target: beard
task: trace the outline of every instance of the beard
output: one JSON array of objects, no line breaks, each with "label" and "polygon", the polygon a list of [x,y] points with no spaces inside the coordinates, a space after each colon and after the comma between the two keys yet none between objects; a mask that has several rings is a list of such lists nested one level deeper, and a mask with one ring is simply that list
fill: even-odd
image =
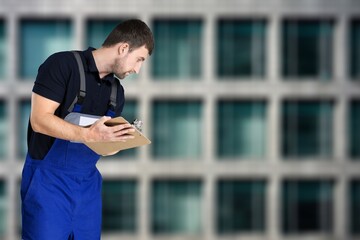
[{"label": "beard", "polygon": [[122,74],[114,73],[114,74],[116,77],[117,78],[122,80],[123,79],[127,76],[126,74]]},{"label": "beard", "polygon": [[113,66],[113,70],[112,72],[118,77],[116,78],[123,79],[126,77],[126,72],[122,71],[122,69],[124,69],[122,62],[120,60],[116,60]]},{"label": "beard", "polygon": [[114,64],[112,73],[113,72],[117,78],[122,79],[123,79],[132,73],[132,71],[124,71],[125,67],[124,60],[123,61],[120,59],[116,59]]}]

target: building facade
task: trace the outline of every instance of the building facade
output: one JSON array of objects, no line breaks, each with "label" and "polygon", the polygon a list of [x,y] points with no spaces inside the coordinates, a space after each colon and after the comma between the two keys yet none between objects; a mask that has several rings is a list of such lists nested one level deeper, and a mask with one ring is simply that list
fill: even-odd
[{"label": "building facade", "polygon": [[140,74],[123,81],[127,102],[122,116],[130,120],[138,118],[144,121],[144,133],[153,141],[150,146],[125,151],[114,156],[103,158],[97,165],[103,175],[103,239],[136,239],[140,240],[171,239],[217,240],[226,239],[262,239],[266,240],[299,239],[360,239],[360,2],[353,0],[281,0],[165,1],[65,0],[61,1],[39,0],[0,0],[0,239],[20,239],[20,211],[19,188],[22,167],[26,152],[26,136],[30,110],[31,91],[39,65],[54,52],[100,46],[105,37],[117,23],[125,19],[139,18],[148,23],[154,33],[156,43],[154,53],[144,65]]}]

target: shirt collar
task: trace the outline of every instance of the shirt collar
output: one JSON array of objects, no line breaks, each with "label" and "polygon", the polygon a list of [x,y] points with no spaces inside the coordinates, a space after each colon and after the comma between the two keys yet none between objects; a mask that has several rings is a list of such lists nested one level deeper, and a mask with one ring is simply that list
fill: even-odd
[{"label": "shirt collar", "polygon": [[98,70],[96,66],[94,58],[92,54],[92,51],[96,50],[95,48],[91,47],[88,48],[88,49],[84,51],[84,55],[86,63],[86,68],[88,69],[84,69],[87,71],[95,73],[95,72],[98,73]]},{"label": "shirt collar", "polygon": [[[93,56],[92,51],[96,50],[95,48],[91,47],[88,48],[88,49],[84,51],[84,55],[86,63],[85,70],[86,71],[93,73],[99,74],[99,72],[95,63],[94,57]],[[114,80],[114,76],[112,73],[107,75],[102,79],[112,81]]]}]

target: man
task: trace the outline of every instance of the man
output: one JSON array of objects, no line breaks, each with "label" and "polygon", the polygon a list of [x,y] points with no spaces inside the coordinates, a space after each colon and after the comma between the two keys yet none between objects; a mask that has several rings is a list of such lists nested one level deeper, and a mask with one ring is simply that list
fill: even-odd
[{"label": "man", "polygon": [[[28,152],[23,169],[21,187],[22,213],[22,240],[91,240],[100,239],[101,231],[101,192],[102,178],[95,165],[100,156],[80,142],[99,141],[125,141],[132,137],[129,133],[135,130],[128,124],[109,127],[103,123],[112,117],[119,116],[122,111],[124,103],[124,91],[118,79],[123,79],[130,74],[139,72],[143,62],[151,55],[154,45],[153,35],[147,25],[139,20],[129,20],[121,23],[111,32],[99,49],[90,48],[82,52],[62,52],[53,54],[41,65],[33,88],[30,120],[28,130]],[[90,127],[81,127],[68,120],[74,114],[88,114],[102,117]]]}]

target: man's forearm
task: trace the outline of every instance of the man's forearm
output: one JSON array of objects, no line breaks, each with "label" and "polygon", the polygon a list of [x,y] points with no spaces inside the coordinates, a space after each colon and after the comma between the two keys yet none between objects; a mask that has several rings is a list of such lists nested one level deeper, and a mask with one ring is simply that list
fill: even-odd
[{"label": "man's forearm", "polygon": [[82,142],[87,141],[88,129],[70,123],[60,118],[55,115],[48,113],[37,116],[31,116],[30,120],[32,128],[36,132],[38,132],[52,137],[66,140]]},{"label": "man's forearm", "polygon": [[123,124],[109,127],[105,125],[105,122],[111,118],[109,117],[102,117],[89,127],[87,128],[82,127],[69,123],[53,114],[59,106],[59,103],[46,98],[34,93],[32,96],[32,107],[30,121],[32,127],[34,131],[56,138],[73,141],[84,142],[114,141],[125,141],[134,137],[128,134],[135,131],[130,124]]}]

